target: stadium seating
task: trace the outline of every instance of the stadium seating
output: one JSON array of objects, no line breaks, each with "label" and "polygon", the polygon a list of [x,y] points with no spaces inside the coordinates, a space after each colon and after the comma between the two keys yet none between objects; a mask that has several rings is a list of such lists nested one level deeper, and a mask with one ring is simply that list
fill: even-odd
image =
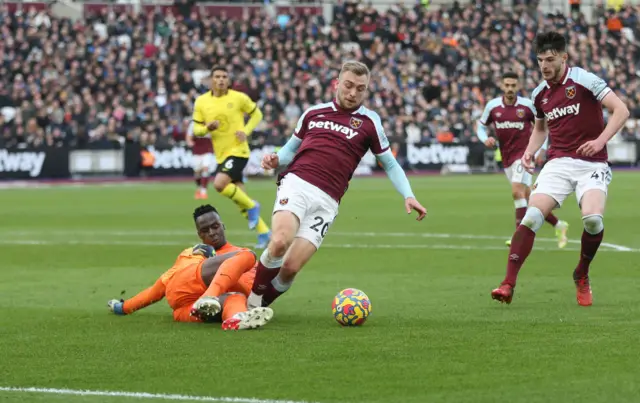
[{"label": "stadium seating", "polygon": [[0,5],[3,42],[0,46],[2,64],[0,74],[0,148],[71,146],[82,148],[116,148],[129,141],[165,147],[183,140],[195,95],[207,89],[206,75],[213,63],[233,66],[233,86],[258,100],[265,116],[255,140],[282,144],[303,110],[311,104],[331,98],[339,66],[346,57],[366,61],[374,71],[368,104],[380,112],[387,132],[394,140],[418,143],[474,141],[474,125],[487,99],[498,94],[495,82],[503,70],[515,70],[525,79],[525,96],[541,80],[530,43],[537,31],[552,28],[565,32],[570,40],[570,61],[605,77],[628,104],[633,115],[620,138],[640,139],[640,93],[638,85],[639,60],[635,38],[639,38],[638,8],[623,7],[618,11],[598,9],[590,26],[582,16],[545,15],[526,4],[509,11],[496,4],[460,5],[456,2],[450,9],[430,10],[418,5],[412,9],[393,7],[382,13],[373,8],[345,3],[334,7],[332,22],[310,12],[285,17],[268,15],[265,11],[242,20],[168,13],[88,13],[79,22],[54,18],[50,12],[26,8],[24,13],[9,12],[6,5]]}]

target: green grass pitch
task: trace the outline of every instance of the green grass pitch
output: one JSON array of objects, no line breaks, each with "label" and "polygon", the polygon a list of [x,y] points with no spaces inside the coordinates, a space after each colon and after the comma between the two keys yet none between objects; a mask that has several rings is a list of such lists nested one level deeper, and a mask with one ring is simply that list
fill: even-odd
[{"label": "green grass pitch", "polygon": [[[508,184],[503,175],[411,178],[416,194],[430,212],[422,224],[405,214],[402,201],[386,178],[355,178],[321,249],[296,280],[289,293],[276,302],[273,322],[259,331],[226,333],[217,326],[173,323],[166,301],[127,317],[112,316],[105,305],[108,299],[129,296],[150,285],[171,265],[179,251],[197,241],[190,213],[201,202],[193,200],[192,183],[69,186],[0,190],[0,388],[32,387],[246,398],[332,403],[513,402],[632,402],[640,400],[640,210],[637,206],[640,189],[640,174],[615,171],[605,218],[605,241],[592,267],[593,307],[578,307],[571,275],[577,261],[582,225],[573,195],[557,213],[570,224],[568,248],[558,251],[549,224],[541,229],[532,254],[522,270],[514,302],[508,307],[491,300],[489,293],[502,280],[508,251],[503,242],[513,233],[514,212]],[[362,328],[343,328],[333,321],[330,305],[335,293],[350,286],[364,290],[372,300],[372,315]],[[0,402],[126,403],[142,401],[138,397],[46,394],[0,389]],[[209,201],[220,209],[232,242],[245,245],[256,239],[229,200],[211,193]],[[263,204],[263,217],[268,218],[276,192],[273,181],[254,180],[248,183],[249,193]]]}]

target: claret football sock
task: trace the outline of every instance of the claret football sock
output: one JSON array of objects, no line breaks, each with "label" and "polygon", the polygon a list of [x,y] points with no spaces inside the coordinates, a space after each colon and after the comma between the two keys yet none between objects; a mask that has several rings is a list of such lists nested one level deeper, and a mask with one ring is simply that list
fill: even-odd
[{"label": "claret football sock", "polygon": [[268,248],[263,251],[258,264],[256,272],[256,277],[252,288],[252,292],[257,295],[263,295],[271,285],[272,280],[278,275],[280,267],[282,266],[282,257],[272,257],[269,252]]},{"label": "claret football sock", "polygon": [[523,208],[516,208],[515,212],[516,222],[516,228],[519,226],[522,220],[526,213],[527,208],[525,207],[521,207]]},{"label": "claret football sock", "polygon": [[525,225],[520,225],[514,234],[510,248],[507,267],[507,273],[505,279],[501,284],[508,284],[515,288],[518,273],[532,249],[536,235],[534,231]]},{"label": "claret football sock", "polygon": [[527,200],[525,199],[516,199],[518,200],[514,200],[515,209],[516,227],[517,228],[520,224],[527,211]]},{"label": "claret football sock", "polygon": [[574,272],[574,280],[587,277],[589,273],[590,266],[603,239],[604,230],[603,230],[596,234],[590,234],[585,230],[582,235],[581,242],[581,253],[579,262]]},{"label": "claret football sock", "polygon": [[280,275],[277,275],[271,282],[271,283],[267,290],[263,296],[263,306],[268,306],[272,304],[275,300],[283,294],[290,288],[292,283],[283,281]]},{"label": "claret football sock", "polygon": [[209,177],[202,177],[200,181],[200,187],[205,190],[207,189],[209,180]]}]

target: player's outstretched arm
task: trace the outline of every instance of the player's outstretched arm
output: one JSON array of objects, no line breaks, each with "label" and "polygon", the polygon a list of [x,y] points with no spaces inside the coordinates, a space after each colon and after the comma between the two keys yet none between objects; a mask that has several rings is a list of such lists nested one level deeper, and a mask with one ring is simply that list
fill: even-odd
[{"label": "player's outstretched arm", "polygon": [[596,140],[589,141],[585,143],[578,148],[577,153],[587,156],[591,156],[594,155],[605,147],[608,141],[619,132],[627,120],[630,114],[628,108],[622,101],[613,91],[609,91],[602,100],[602,105],[608,109],[610,113],[607,124],[604,130]]},{"label": "player's outstretched arm", "polygon": [[302,142],[302,140],[295,135],[292,135],[285,145],[277,153],[279,161],[279,165],[284,166],[288,165],[293,159]]},{"label": "player's outstretched arm", "polygon": [[266,169],[275,169],[281,166],[288,166],[294,158],[296,153],[305,137],[306,131],[305,119],[308,114],[314,107],[306,109],[298,120],[293,134],[282,148],[276,153],[264,156],[262,163],[262,167]]},{"label": "player's outstretched arm", "polygon": [[132,298],[125,300],[111,300],[108,302],[108,306],[111,312],[118,315],[126,315],[148,306],[161,300],[165,295],[166,288],[161,279],[158,279],[154,285],[142,291]]},{"label": "player's outstretched arm", "polygon": [[299,147],[302,142],[302,140],[295,135],[292,135],[288,141],[277,153],[273,153],[264,155],[262,161],[261,165],[263,169],[275,169],[281,166],[287,166],[293,159]]},{"label": "player's outstretched arm", "polygon": [[376,156],[389,178],[398,192],[402,195],[405,200],[405,206],[409,215],[414,210],[418,212],[418,221],[422,220],[426,215],[426,209],[416,200],[407,177],[404,171],[395,158],[389,149]]}]

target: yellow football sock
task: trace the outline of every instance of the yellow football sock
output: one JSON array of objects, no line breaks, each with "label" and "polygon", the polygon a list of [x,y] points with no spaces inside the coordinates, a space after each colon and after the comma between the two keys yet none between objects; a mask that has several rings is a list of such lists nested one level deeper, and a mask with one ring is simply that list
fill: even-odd
[{"label": "yellow football sock", "polygon": [[[269,232],[269,228],[265,221],[260,217],[258,223],[256,227],[258,234],[264,234]],[[242,210],[241,212],[244,218],[248,218],[248,214],[246,210]]]},{"label": "yellow football sock", "polygon": [[256,227],[258,234],[262,234],[267,233],[269,232],[269,228],[262,218],[260,218],[258,223]]},{"label": "yellow football sock", "polygon": [[230,182],[220,193],[220,194],[230,199],[243,210],[247,210],[252,208],[255,206],[255,202],[240,188],[234,184]]}]

